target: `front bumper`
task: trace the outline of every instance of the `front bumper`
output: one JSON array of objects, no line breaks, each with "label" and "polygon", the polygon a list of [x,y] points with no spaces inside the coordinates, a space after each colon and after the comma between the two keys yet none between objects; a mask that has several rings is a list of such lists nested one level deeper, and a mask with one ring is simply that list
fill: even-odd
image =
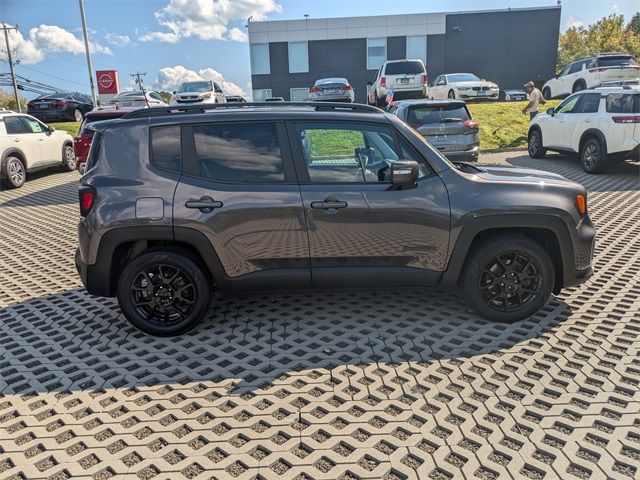
[{"label": "front bumper", "polygon": [[499,91],[487,91],[486,94],[479,95],[478,92],[472,91],[468,92],[457,92],[457,98],[461,99],[474,100],[484,100],[486,99],[495,100],[499,98]]}]

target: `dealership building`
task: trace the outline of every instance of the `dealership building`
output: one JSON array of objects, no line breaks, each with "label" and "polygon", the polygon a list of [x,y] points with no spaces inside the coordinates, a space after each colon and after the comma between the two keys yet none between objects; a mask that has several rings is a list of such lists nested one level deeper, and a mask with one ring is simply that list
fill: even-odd
[{"label": "dealership building", "polygon": [[248,23],[253,96],[257,102],[271,96],[282,97],[286,100],[306,100],[309,90],[317,79],[329,77],[346,77],[352,85],[358,102],[366,102],[367,83],[373,80],[377,70],[385,60],[419,58],[424,61],[430,78],[447,73],[473,73],[482,78],[496,82],[502,88],[521,88],[524,83],[531,80],[541,84],[555,74],[561,11],[560,5],[549,7],[441,13],[424,13],[397,15],[279,21],[252,21]]}]

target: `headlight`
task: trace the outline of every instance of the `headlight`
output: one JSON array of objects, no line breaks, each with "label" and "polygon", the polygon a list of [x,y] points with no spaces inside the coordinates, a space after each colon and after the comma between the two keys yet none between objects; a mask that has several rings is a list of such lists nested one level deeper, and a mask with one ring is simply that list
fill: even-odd
[{"label": "headlight", "polygon": [[211,93],[209,92],[207,93],[205,93],[200,96],[204,99],[212,98],[211,97]]},{"label": "headlight", "polygon": [[493,85],[489,88],[492,90],[497,90],[499,89],[497,85]]}]

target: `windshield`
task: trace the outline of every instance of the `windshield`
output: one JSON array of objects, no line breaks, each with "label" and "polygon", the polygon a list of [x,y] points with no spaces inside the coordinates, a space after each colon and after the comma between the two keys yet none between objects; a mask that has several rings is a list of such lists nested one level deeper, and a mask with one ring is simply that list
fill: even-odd
[{"label": "windshield", "polygon": [[422,105],[420,106],[414,106],[409,109],[407,121],[410,125],[422,125],[446,123],[460,122],[471,118],[463,105]]},{"label": "windshield", "polygon": [[422,62],[418,61],[404,61],[402,62],[397,62],[387,63],[385,70],[385,75],[391,75],[414,74],[419,74],[426,73]]},{"label": "windshield", "polygon": [[621,66],[636,65],[635,60],[630,56],[610,56],[606,57],[599,57],[597,60],[597,67],[616,66]]},{"label": "windshield", "polygon": [[197,93],[208,92],[213,90],[211,82],[207,81],[200,82],[195,82],[185,83],[180,86],[178,93],[193,92],[199,92]]},{"label": "windshield", "polygon": [[450,83],[454,82],[478,81],[482,79],[473,74],[453,74],[451,75],[447,75],[447,78]]}]

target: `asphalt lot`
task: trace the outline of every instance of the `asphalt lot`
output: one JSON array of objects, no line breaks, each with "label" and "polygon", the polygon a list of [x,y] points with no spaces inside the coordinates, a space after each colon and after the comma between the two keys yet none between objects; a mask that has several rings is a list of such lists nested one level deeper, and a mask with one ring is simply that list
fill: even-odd
[{"label": "asphalt lot", "polygon": [[588,176],[573,159],[557,156],[538,161],[514,152],[484,155],[480,161],[543,169],[559,173],[588,186],[591,215],[598,229],[594,277],[587,284],[564,291],[532,319],[508,325],[487,322],[470,313],[456,294],[445,292],[388,292],[285,295],[218,299],[206,322],[180,338],[160,339],[143,335],[125,322],[114,300],[92,298],[82,289],[73,264],[77,215],[77,173],[38,174],[21,189],[0,193],[0,478],[163,478],[436,479],[459,478],[640,478],[640,172],[637,165],[623,165],[606,175]]}]

